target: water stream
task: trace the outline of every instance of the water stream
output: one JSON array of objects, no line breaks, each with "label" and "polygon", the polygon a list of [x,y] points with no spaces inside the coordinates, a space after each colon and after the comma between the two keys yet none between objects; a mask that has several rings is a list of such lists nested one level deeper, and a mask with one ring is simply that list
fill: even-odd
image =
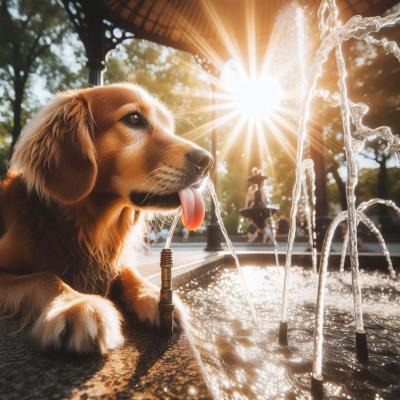
[{"label": "water stream", "polygon": [[[213,202],[215,206],[215,211],[217,219],[219,225],[224,238],[231,254],[234,260],[235,265],[242,279],[246,300],[251,311],[252,317],[253,322],[257,323],[257,318],[255,310],[251,300],[250,291],[249,291],[245,276],[243,274],[241,265],[239,259],[232,243],[227,232],[223,221],[220,207],[217,195],[212,181],[208,178],[207,186]],[[181,216],[181,209],[179,208],[175,215],[171,224],[169,232],[166,240],[165,249],[170,248],[174,233],[178,222]]]},{"label": "water stream", "polygon": [[[382,249],[384,255],[387,261],[390,276],[394,279],[396,278],[396,273],[393,266],[390,256],[390,254],[388,250],[384,239],[378,228],[376,226],[364,213],[366,209],[374,205],[379,204],[384,205],[388,207],[393,209],[397,214],[400,218],[400,208],[391,200],[386,200],[378,198],[374,198],[367,201],[361,203],[357,208],[358,213],[363,216],[361,220],[376,237]],[[346,255],[349,236],[347,230],[344,238],[341,255],[340,266],[340,271],[343,272],[344,270],[345,259]]]},{"label": "water stream", "polygon": [[246,298],[248,304],[251,312],[253,321],[257,324],[257,318],[256,314],[255,309],[251,300],[250,292],[246,278],[243,273],[240,263],[239,259],[232,243],[227,232],[223,221],[220,207],[217,195],[215,191],[215,187],[210,179],[208,181],[208,188],[213,202],[215,206],[215,212],[217,219],[219,225],[225,241],[234,260],[235,265],[239,273],[242,280]]},{"label": "water stream", "polygon": [[[339,77],[339,93],[329,97],[335,104],[341,107],[345,140],[346,154],[348,172],[346,193],[347,192],[350,233],[350,249],[353,275],[354,279],[354,295],[356,322],[358,329],[363,329],[360,290],[358,283],[358,266],[356,230],[356,215],[354,189],[357,183],[357,169],[354,159],[355,152],[359,151],[367,140],[381,139],[387,143],[395,153],[400,152],[400,139],[394,136],[389,127],[370,128],[363,123],[363,119],[369,110],[367,105],[360,103],[354,103],[349,100],[346,85],[346,68],[341,48],[342,42],[352,39],[367,40],[370,34],[378,32],[384,28],[392,27],[400,22],[400,11],[383,17],[367,17],[355,16],[343,24],[338,21],[338,10],[334,0],[323,0],[319,10],[319,22],[321,38],[321,43],[316,52],[315,60],[310,73],[310,79],[302,109],[302,115],[299,126],[296,162],[296,176],[293,191],[290,224],[284,282],[281,320],[287,322],[288,297],[290,277],[290,272],[298,207],[301,194],[301,167],[308,124],[311,114],[311,105],[314,97],[321,94],[316,90],[318,81],[329,54],[334,50],[337,62]],[[398,58],[400,51],[396,43],[372,38],[370,42],[385,48],[387,52]],[[355,129],[352,134],[350,122],[354,125]]]},{"label": "water stream", "polygon": [[176,212],[172,221],[166,241],[165,246],[166,249],[170,248],[173,237],[177,224],[178,223],[181,216],[181,208],[179,208]]},{"label": "water stream", "polygon": [[[274,253],[276,266],[279,266],[279,262],[278,245],[276,237],[276,221],[274,216],[272,213],[272,209],[270,208],[269,214],[269,218],[271,225],[272,237],[274,249]],[[272,193],[271,188],[268,186],[264,188],[264,191],[267,204],[272,205]]]},{"label": "water stream", "polygon": [[[305,206],[304,208],[306,216],[309,242],[309,246],[311,254],[312,262],[312,266],[313,272],[317,273],[317,251],[315,243],[316,243],[316,207],[315,184],[315,177],[314,164],[311,159],[306,159],[303,161],[302,180],[302,186],[304,197]],[[310,183],[308,185],[308,179]]]},{"label": "water stream", "polygon": [[[353,299],[354,305],[355,328],[357,333],[364,333],[364,325],[361,300],[361,286],[358,259],[357,236],[357,228],[358,220],[363,221],[377,235],[375,227],[363,213],[357,210],[355,193],[358,177],[357,166],[355,162],[355,156],[362,148],[366,140],[384,140],[396,153],[399,149],[399,139],[394,136],[389,127],[370,128],[364,125],[363,119],[369,108],[363,104],[355,104],[350,101],[346,84],[347,73],[346,66],[342,50],[342,42],[351,38],[364,39],[371,33],[377,32],[383,28],[394,25],[400,21],[400,11],[382,18],[378,17],[363,18],[357,15],[344,24],[340,24],[338,9],[334,0],[323,0],[319,9],[321,44],[317,52],[316,65],[317,71],[319,62],[325,63],[327,54],[334,50],[339,78],[338,82],[339,94],[336,98],[341,112],[343,127],[347,174],[346,188],[347,210],[338,215],[331,224],[326,235],[322,251],[318,285],[317,308],[315,316],[315,322],[313,356],[313,377],[318,380],[322,380],[322,355],[325,293],[329,252],[334,232],[339,224],[347,219],[349,236]],[[396,51],[396,45],[392,43],[384,49],[392,52]],[[379,233],[378,240],[385,245]],[[318,58],[318,54],[323,54],[324,58]],[[356,129],[352,132],[351,123]],[[385,255],[387,255],[387,249],[384,245]],[[296,210],[296,204],[291,207]]]},{"label": "water stream", "polygon": [[[324,240],[319,268],[318,290],[314,322],[312,376],[318,380],[322,380],[324,329],[324,310],[328,271],[328,262],[331,245],[335,231],[341,222],[348,221],[348,236],[343,247],[342,258],[343,264],[348,242],[350,251],[351,271],[351,282],[355,331],[364,334],[364,324],[361,293],[361,280],[359,266],[357,240],[357,227],[359,222],[364,223],[378,239],[388,263],[390,273],[393,278],[395,273],[385,241],[375,224],[363,212],[372,204],[384,204],[393,208],[400,216],[400,209],[391,200],[373,199],[356,207],[355,191],[358,179],[358,173],[355,157],[368,141],[382,140],[397,156],[400,151],[400,139],[394,135],[388,126],[373,128],[366,126],[363,120],[368,112],[368,106],[362,103],[355,103],[350,100],[346,83],[347,75],[346,64],[342,49],[343,42],[353,39],[365,41],[369,45],[380,47],[400,61],[400,50],[395,42],[376,38],[372,34],[400,23],[400,11],[381,17],[368,17],[354,16],[343,24],[339,19],[339,13],[335,0],[322,0],[318,13],[321,40],[307,81],[304,71],[300,71],[304,81],[304,97],[299,125],[297,146],[295,180],[293,189],[286,259],[285,264],[280,320],[287,323],[288,318],[291,268],[298,210],[302,192],[306,198],[307,219],[312,255],[313,270],[316,270],[316,256],[314,243],[315,235],[315,197],[314,170],[304,158],[304,152],[311,112],[313,98],[320,97],[333,107],[339,107],[342,119],[347,175],[346,187],[347,209],[336,216],[329,227]],[[208,186],[221,230],[232,256],[239,276],[252,320],[257,321],[253,298],[255,281],[246,282],[246,277],[223,223],[219,203],[211,181]],[[332,93],[316,89],[328,56],[332,53],[335,57],[338,74],[338,93]],[[300,26],[304,21],[304,13],[299,12],[296,20],[298,35],[304,33]],[[170,246],[174,229],[179,218],[179,212],[174,219],[166,245]],[[219,292],[219,300],[223,297],[223,293]]]}]

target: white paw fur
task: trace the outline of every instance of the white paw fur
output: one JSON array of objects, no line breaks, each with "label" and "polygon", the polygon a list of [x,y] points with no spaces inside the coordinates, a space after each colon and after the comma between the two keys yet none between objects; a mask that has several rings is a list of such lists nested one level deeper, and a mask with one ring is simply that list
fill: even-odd
[{"label": "white paw fur", "polygon": [[39,317],[33,327],[33,335],[41,347],[46,349],[49,348],[61,350],[65,350],[77,353],[88,353],[98,351],[103,354],[107,352],[107,350],[116,348],[122,344],[124,340],[122,333],[121,326],[122,317],[118,311],[110,301],[99,296],[91,295],[79,295],[73,296],[69,295],[56,298]]},{"label": "white paw fur", "polygon": [[[130,302],[129,306],[140,321],[155,327],[160,327],[160,314],[158,306],[159,302],[159,288],[145,287],[140,289],[138,295]],[[188,319],[188,314],[183,304],[178,296],[174,295],[173,301],[175,305],[174,314],[174,326],[177,327],[184,328]]]}]

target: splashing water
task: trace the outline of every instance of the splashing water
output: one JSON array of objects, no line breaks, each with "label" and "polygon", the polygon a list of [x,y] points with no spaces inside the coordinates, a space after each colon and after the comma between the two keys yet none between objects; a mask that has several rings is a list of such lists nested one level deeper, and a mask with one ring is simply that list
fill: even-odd
[{"label": "splashing water", "polygon": [[381,246],[383,253],[387,261],[389,273],[391,278],[395,279],[396,278],[396,274],[390,257],[390,254],[387,247],[384,239],[380,231],[379,230],[371,220],[371,219],[367,217],[364,213],[359,213],[358,212],[360,221],[364,223],[368,228],[376,237],[378,241]]},{"label": "splashing water", "polygon": [[227,232],[223,221],[219,203],[215,189],[213,184],[209,178],[208,183],[208,188],[213,202],[215,206],[215,212],[217,219],[219,225],[224,238],[231,254],[234,260],[235,265],[239,273],[242,280],[246,298],[251,311],[253,321],[257,324],[257,318],[255,310],[251,300],[250,293],[247,282],[242,270],[239,259],[231,241]]},{"label": "splashing water", "polygon": [[[296,330],[289,351],[273,345],[276,337],[275,322],[279,319],[281,298],[280,292],[282,268],[273,266],[244,266],[243,271],[251,286],[253,303],[257,308],[260,327],[257,331],[243,321],[245,315],[249,320],[250,312],[244,298],[237,295],[242,286],[241,278],[233,265],[227,265],[202,275],[178,289],[179,294],[193,315],[192,324],[193,336],[207,372],[210,384],[216,394],[216,399],[266,400],[286,399],[311,400],[308,384],[311,367],[312,339],[314,323],[315,292],[312,271],[294,266],[292,270],[292,289],[296,294],[293,302],[294,326]],[[365,370],[354,358],[352,347],[354,335],[352,329],[352,302],[350,273],[330,272],[327,284],[327,309],[326,334],[330,356],[324,371],[329,383],[325,389],[326,399],[397,399],[399,387],[398,366],[390,370],[390,365],[399,365],[393,359],[399,355],[397,343],[399,335],[397,327],[400,314],[400,307],[393,307],[393,303],[397,303],[400,290],[400,282],[391,280],[387,275],[380,272],[366,272],[362,277],[365,294],[364,310],[373,316],[374,322],[369,328],[374,336],[375,353],[368,368],[369,382],[365,383]]]},{"label": "splashing water", "polygon": [[[375,17],[363,18],[357,15],[344,24],[339,23],[338,10],[335,0],[323,0],[318,12],[320,23],[321,43],[317,51],[310,82],[303,108],[303,114],[299,130],[296,169],[296,177],[293,193],[287,258],[285,268],[285,277],[282,310],[282,320],[286,321],[287,316],[289,277],[295,230],[297,212],[301,191],[301,165],[308,122],[311,110],[311,102],[314,96],[319,95],[316,91],[317,83],[329,54],[334,50],[339,77],[338,82],[339,93],[327,96],[332,102],[334,106],[340,106],[344,136],[344,142],[347,170],[346,192],[347,204],[348,209],[337,216],[333,221],[328,229],[323,246],[319,274],[317,305],[315,320],[313,355],[313,377],[322,381],[322,361],[323,327],[325,292],[329,252],[334,232],[339,224],[347,219],[349,233],[352,286],[356,332],[364,334],[364,327],[361,300],[361,288],[358,259],[357,238],[357,225],[359,220],[363,222],[376,234],[382,245],[383,241],[375,226],[356,206],[355,190],[358,178],[358,172],[354,157],[363,147],[366,141],[381,139],[396,153],[400,151],[400,139],[395,137],[389,127],[384,126],[373,129],[366,126],[362,120],[369,110],[365,104],[359,103],[355,104],[350,101],[346,84],[347,72],[342,49],[342,43],[352,38],[360,40],[364,40],[368,43],[380,46],[397,57],[400,53],[396,43],[383,40],[367,39],[370,34],[377,32],[386,27],[392,26],[400,22],[400,11],[384,17]],[[351,131],[351,122],[355,128],[354,132]]]},{"label": "splashing water", "polygon": [[176,213],[172,221],[169,231],[166,241],[165,245],[165,249],[169,249],[170,248],[174,233],[178,222],[181,216],[181,208],[179,208],[179,209]]},{"label": "splashing water", "polygon": [[[281,322],[287,322],[290,282],[290,273],[296,228],[296,222],[302,190],[308,193],[307,182],[303,175],[304,169],[303,159],[305,143],[308,133],[308,125],[311,115],[311,105],[314,98],[318,96],[324,98],[332,107],[340,107],[343,127],[347,174],[346,188],[347,210],[339,214],[332,222],[328,229],[323,246],[319,270],[318,292],[314,325],[313,348],[313,363],[312,374],[315,379],[322,380],[324,309],[329,254],[334,233],[339,224],[347,220],[349,233],[348,238],[350,250],[352,295],[354,306],[355,327],[357,332],[364,333],[364,327],[361,298],[361,285],[358,259],[357,236],[357,225],[361,221],[375,234],[387,259],[391,259],[381,233],[363,211],[375,201],[380,204],[386,200],[376,199],[361,204],[356,208],[355,189],[357,185],[358,173],[355,156],[365,145],[367,141],[383,140],[398,158],[400,153],[400,141],[387,126],[372,128],[366,126],[363,120],[369,110],[367,105],[360,103],[353,103],[349,98],[346,82],[347,74],[346,65],[342,49],[342,43],[351,39],[364,40],[367,44],[380,47],[400,60],[400,50],[395,42],[384,39],[376,39],[372,35],[383,29],[400,23],[400,11],[383,17],[367,17],[355,16],[343,24],[339,22],[337,6],[335,0],[323,0],[318,13],[321,42],[315,54],[315,60],[308,76],[310,77],[305,87],[305,92],[298,132],[295,181],[293,189],[287,250],[284,275],[281,316]],[[209,189],[215,206],[217,218],[222,232],[233,258],[246,295],[246,300],[254,320],[256,316],[253,304],[250,300],[248,287],[236,253],[229,238],[223,223],[219,205],[213,185],[209,183]],[[333,52],[335,57],[338,73],[338,93],[332,93],[316,89],[328,56]],[[315,226],[315,219],[311,216],[309,226]],[[394,271],[393,266],[388,261],[389,269]],[[303,19],[299,17],[299,25]],[[316,199],[311,198],[311,204]]]},{"label": "splashing water", "polygon": [[[305,203],[305,211],[307,223],[309,241],[309,245],[311,253],[312,259],[312,269],[315,274],[317,271],[317,250],[315,245],[316,239],[316,207],[315,184],[315,176],[314,165],[313,160],[309,159],[305,159],[302,164],[302,186],[304,195]],[[309,178],[310,184],[310,188],[308,187],[307,178]],[[308,195],[310,190],[310,196]]]},{"label": "splashing water", "polygon": [[[384,255],[387,261],[390,276],[394,279],[396,278],[396,273],[393,266],[390,256],[390,254],[388,250],[384,239],[378,228],[375,225],[363,212],[372,205],[381,204],[393,209],[397,214],[400,218],[400,208],[391,200],[386,200],[378,198],[375,198],[361,203],[357,208],[359,214],[363,215],[362,221],[370,230],[376,237],[382,249]],[[344,271],[345,258],[346,256],[348,241],[349,238],[348,231],[346,231],[342,248],[340,264],[340,272]]]},{"label": "splashing water", "polygon": [[[348,214],[346,210],[337,215],[330,225],[326,234],[321,254],[321,261],[319,274],[318,291],[315,318],[313,357],[313,375],[317,380],[322,380],[322,364],[323,358],[322,354],[323,348],[324,307],[326,287],[326,282],[328,270],[328,261],[332,242],[335,231],[340,224],[348,219]],[[357,211],[357,219],[365,224],[377,237],[380,242],[388,261],[389,265],[391,265],[389,253],[386,247],[386,245],[379,231],[368,217],[361,211]],[[382,200],[380,199],[372,199],[375,200]]]},{"label": "splashing water", "polygon": [[[235,265],[242,279],[246,300],[250,308],[252,316],[253,321],[257,324],[257,319],[255,310],[253,305],[251,301],[250,294],[246,280],[246,279],[242,272],[242,268],[238,257],[231,241],[227,232],[223,221],[219,203],[215,189],[213,184],[209,178],[207,184],[207,185],[211,198],[214,203],[215,207],[215,211],[220,228],[235,263]],[[179,220],[181,216],[181,207],[176,213],[171,224],[169,232],[166,241],[165,247],[166,249],[170,248],[175,229]]]},{"label": "splashing water", "polygon": [[[368,17],[354,16],[344,24],[340,24],[338,20],[338,11],[334,0],[323,0],[319,10],[321,43],[316,53],[315,60],[310,73],[310,79],[302,108],[301,119],[299,126],[296,160],[296,174],[290,216],[290,224],[284,282],[281,320],[286,322],[287,318],[288,297],[291,263],[295,236],[296,220],[301,192],[301,165],[303,157],[305,140],[307,136],[307,128],[311,113],[311,104],[314,97],[322,94],[317,90],[317,84],[329,55],[334,48],[338,66],[340,94],[329,97],[336,106],[340,105],[344,124],[347,165],[348,169],[347,189],[351,227],[350,245],[352,256],[352,268],[356,280],[358,275],[356,271],[357,264],[356,233],[356,218],[354,189],[357,182],[357,169],[353,159],[355,152],[360,151],[366,141],[376,140],[378,138],[385,141],[397,155],[400,150],[400,139],[394,136],[390,128],[384,126],[373,129],[368,127],[362,121],[368,110],[368,106],[361,103],[352,103],[348,98],[346,83],[346,69],[341,48],[341,43],[352,38],[366,40],[370,34],[378,32],[383,28],[392,27],[400,22],[400,11],[383,17]],[[396,43],[381,40],[379,44],[373,39],[371,44],[379,45],[392,54],[397,58],[400,51]],[[360,329],[362,325],[361,306],[359,294],[359,289],[355,281],[355,303],[357,325]],[[350,124],[350,118],[356,130],[351,135]]]},{"label": "splashing water", "polygon": [[[269,218],[271,225],[272,237],[274,249],[275,262],[277,267],[279,266],[279,262],[278,245],[276,238],[276,221],[272,213],[272,209],[270,207],[269,214]],[[265,197],[268,204],[272,204],[272,197],[271,188],[268,186],[264,188]]]}]

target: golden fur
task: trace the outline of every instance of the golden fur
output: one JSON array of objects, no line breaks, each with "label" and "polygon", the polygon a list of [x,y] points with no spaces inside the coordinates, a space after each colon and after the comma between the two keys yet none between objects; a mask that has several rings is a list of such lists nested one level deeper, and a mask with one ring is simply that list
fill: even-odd
[{"label": "golden fur", "polygon": [[[0,242],[0,315],[20,314],[22,327],[33,321],[33,335],[43,348],[58,348],[78,352],[100,351],[104,352],[121,344],[123,340],[121,329],[122,315],[107,297],[111,287],[118,287],[117,296],[138,319],[158,326],[158,290],[146,282],[132,267],[121,264],[120,257],[130,233],[138,222],[145,207],[133,206],[129,196],[132,191],[153,193],[164,195],[181,189],[194,181],[193,174],[188,177],[186,154],[197,147],[191,143],[175,136],[173,119],[169,111],[158,101],[136,85],[120,84],[66,92],[57,96],[51,103],[42,109],[24,129],[13,154],[7,179],[2,182],[0,194],[0,227],[2,231]],[[149,122],[145,129],[133,129],[124,122],[125,116],[138,111]]]}]

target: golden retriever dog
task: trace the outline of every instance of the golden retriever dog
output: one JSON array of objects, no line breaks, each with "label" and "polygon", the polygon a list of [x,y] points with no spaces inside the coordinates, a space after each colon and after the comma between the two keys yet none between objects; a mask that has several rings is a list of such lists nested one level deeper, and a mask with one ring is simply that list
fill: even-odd
[{"label": "golden retriever dog", "polygon": [[7,178],[2,182],[0,192],[0,316],[20,315],[22,328],[33,323],[32,334],[42,348],[85,353],[95,351],[103,353],[120,345],[123,341],[121,313],[110,299],[120,302],[125,310],[141,321],[155,326],[159,324],[158,289],[145,281],[132,266],[124,263],[122,255],[129,236],[144,211],[174,209],[181,206],[185,225],[192,228],[200,224],[204,217],[204,203],[198,188],[211,167],[212,159],[209,154],[194,144],[174,135],[174,120],[166,107],[140,87],[127,83],[65,92],[59,95],[36,115],[23,130],[12,157]]}]

